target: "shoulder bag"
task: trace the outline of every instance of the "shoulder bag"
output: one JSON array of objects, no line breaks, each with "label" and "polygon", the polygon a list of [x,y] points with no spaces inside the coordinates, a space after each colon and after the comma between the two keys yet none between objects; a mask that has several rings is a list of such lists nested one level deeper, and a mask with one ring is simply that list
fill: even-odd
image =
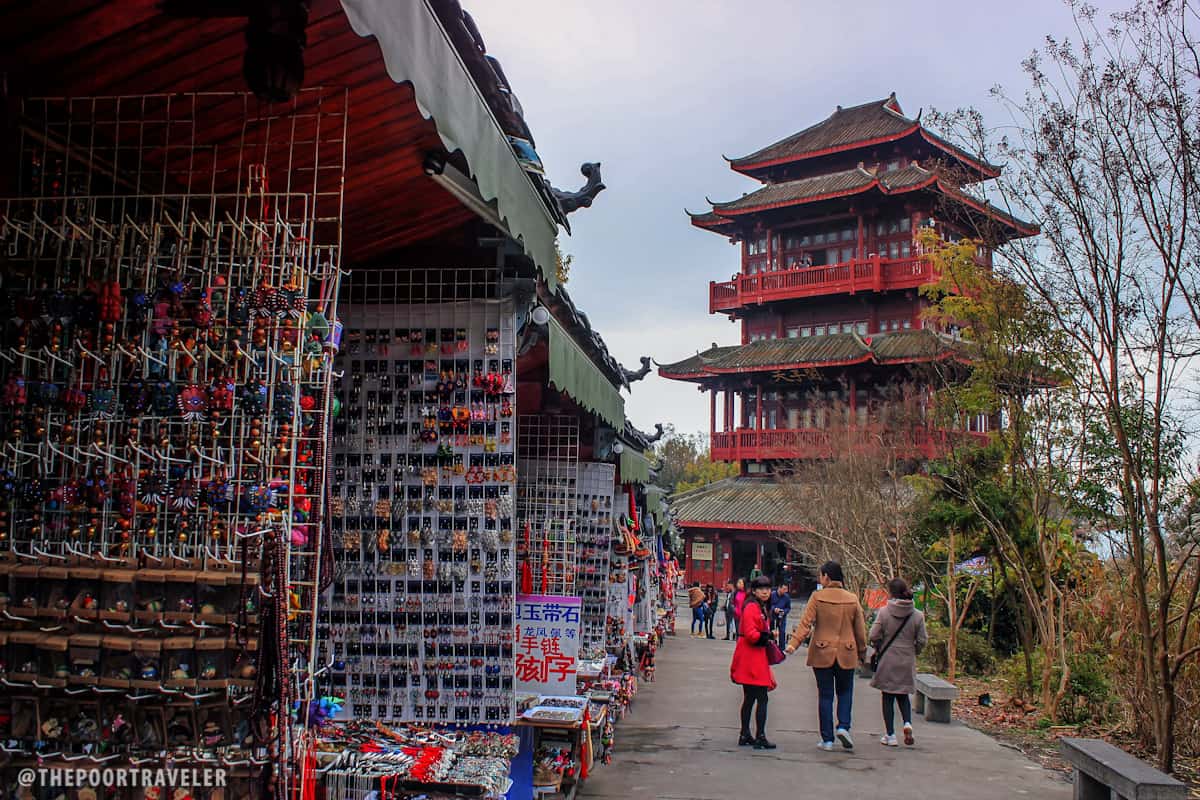
[{"label": "shoulder bag", "polygon": [[903,618],[901,625],[900,625],[882,648],[874,652],[871,658],[870,665],[872,672],[878,671],[879,664],[883,656],[893,643],[907,624],[908,620],[914,615],[911,613]]}]

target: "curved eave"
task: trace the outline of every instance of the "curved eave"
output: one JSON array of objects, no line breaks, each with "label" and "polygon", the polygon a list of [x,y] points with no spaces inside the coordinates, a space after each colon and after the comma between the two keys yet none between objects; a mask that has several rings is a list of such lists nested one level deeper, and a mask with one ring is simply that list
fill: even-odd
[{"label": "curved eave", "polygon": [[937,186],[944,194],[986,216],[1007,226],[1018,233],[1022,238],[1040,235],[1040,228],[1036,225],[1019,219],[988,203],[979,200],[939,181]]},{"label": "curved eave", "polygon": [[948,351],[924,356],[907,356],[895,358],[882,358],[872,352],[853,358],[813,362],[798,362],[732,367],[713,367],[699,373],[689,373],[675,372],[660,368],[658,374],[664,379],[692,382],[701,382],[728,375],[737,375],[825,369],[858,365],[870,363],[882,366],[895,366],[953,361],[969,366],[972,361],[959,353]]},{"label": "curved eave", "polygon": [[859,187],[807,197],[779,201],[741,209],[729,209],[718,204],[713,204],[718,213],[729,216],[742,216],[769,210],[807,204],[862,194],[874,188],[886,195],[898,195],[920,190],[938,183],[936,176],[932,176],[923,181],[893,189],[889,189],[877,178]]},{"label": "curved eave", "polygon": [[895,142],[917,133],[927,143],[953,157],[978,173],[982,179],[997,178],[1001,173],[1001,168],[981,160],[924,128],[919,122],[909,128],[900,132],[807,152],[747,163],[743,163],[745,159],[726,159],[733,170],[752,177],[755,171],[868,147]]},{"label": "curved eave", "polygon": [[1001,173],[1000,167],[988,163],[974,157],[951,143],[920,127],[919,129],[921,137],[928,143],[947,153],[975,170],[985,178],[997,178]]},{"label": "curved eave", "polygon": [[733,522],[710,520],[700,520],[676,519],[676,525],[683,528],[701,528],[723,530],[721,529],[756,531],[787,532],[796,530],[796,526],[791,526],[780,524]]},{"label": "curved eave", "polygon": [[921,127],[918,123],[900,132],[798,154],[794,154],[756,162],[744,163],[750,156],[729,161],[732,170],[749,175],[751,171],[805,160],[871,146],[893,142],[910,135]]}]

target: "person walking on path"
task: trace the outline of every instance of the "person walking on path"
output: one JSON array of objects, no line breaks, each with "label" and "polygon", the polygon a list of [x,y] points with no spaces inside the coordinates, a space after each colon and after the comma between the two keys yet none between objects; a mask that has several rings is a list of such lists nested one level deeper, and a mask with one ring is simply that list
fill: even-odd
[{"label": "person walking on path", "polygon": [[713,626],[718,607],[718,597],[716,589],[711,583],[705,586],[705,619],[704,630],[707,639],[715,639],[713,632]]},{"label": "person walking on path", "polygon": [[723,609],[725,617],[726,633],[724,639],[728,640],[736,638],[736,619],[734,606],[735,592],[732,582],[727,581],[724,586],[725,596]]},{"label": "person walking on path", "polygon": [[697,580],[688,590],[688,598],[689,606],[692,611],[691,636],[699,636],[703,635],[703,626],[704,620],[703,615],[704,591],[701,587]]},{"label": "person walking on path", "polygon": [[880,742],[886,746],[898,746],[894,725],[894,706],[899,706],[903,722],[903,736],[906,746],[914,743],[910,696],[915,690],[916,659],[928,642],[924,614],[914,608],[911,591],[904,579],[896,578],[888,583],[889,601],[878,613],[867,638],[878,656],[878,664],[870,684],[882,692],[882,714],[886,732]]},{"label": "person walking on path", "polygon": [[[767,740],[765,734],[767,715],[768,693],[777,687],[767,656],[766,644],[774,639],[768,621],[768,604],[771,592],[770,580],[761,576],[752,583],[752,595],[746,602],[739,621],[738,636],[730,668],[731,681],[743,686],[744,697],[740,717],[739,746],[753,745],[754,749],[774,749],[776,745]],[[752,738],[750,734],[750,721],[753,710],[757,734]]]},{"label": "person walking on path", "polygon": [[792,602],[789,585],[784,581],[779,587],[772,599],[771,609],[773,628],[778,631],[778,640],[781,648],[785,645],[787,634],[787,619],[791,609]]},{"label": "person walking on path", "polygon": [[[790,637],[786,651],[790,655],[811,635],[811,643],[808,649],[807,664],[812,667],[818,686],[818,707],[821,750],[833,750],[835,735],[846,750],[854,747],[850,733],[855,669],[864,657],[866,648],[866,631],[862,607],[856,595],[843,588],[844,577],[841,565],[831,560],[821,567],[819,579],[823,589],[811,596],[799,624]],[[833,722],[835,698],[837,718],[836,731]]]},{"label": "person walking on path", "polygon": [[738,578],[735,585],[734,600],[735,623],[740,624],[741,614],[749,596],[746,587],[746,583],[744,578]]}]

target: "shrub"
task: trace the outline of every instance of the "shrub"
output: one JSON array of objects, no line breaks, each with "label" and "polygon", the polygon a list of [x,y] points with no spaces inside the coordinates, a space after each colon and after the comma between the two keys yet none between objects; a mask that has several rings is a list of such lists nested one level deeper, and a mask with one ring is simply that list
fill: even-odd
[{"label": "shrub", "polygon": [[[1109,675],[1110,665],[1108,655],[1092,651],[1070,654],[1069,661],[1071,672],[1066,691],[1059,706],[1057,722],[1066,724],[1101,723],[1110,721],[1117,710]],[[1011,693],[1027,700],[1036,700],[1043,661],[1043,653],[1038,649],[1032,656],[1034,687],[1032,693],[1027,689],[1024,656],[1020,653],[1004,661],[997,671]],[[1056,667],[1051,674],[1051,685],[1056,691],[1062,672]]]},{"label": "shrub", "polygon": [[[990,673],[995,665],[995,654],[988,645],[985,637],[972,631],[960,630],[957,639],[957,668],[960,673],[971,675],[984,675]],[[946,673],[949,667],[948,652],[949,630],[942,625],[931,623],[928,627],[929,642],[922,656],[922,663],[937,673]]]}]

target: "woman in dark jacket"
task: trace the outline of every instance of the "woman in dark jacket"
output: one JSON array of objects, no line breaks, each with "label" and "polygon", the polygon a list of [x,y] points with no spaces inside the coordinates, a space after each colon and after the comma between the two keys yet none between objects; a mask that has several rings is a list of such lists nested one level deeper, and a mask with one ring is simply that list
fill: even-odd
[{"label": "woman in dark jacket", "polygon": [[[753,745],[755,749],[774,749],[775,745],[765,738],[767,715],[768,692],[777,688],[764,646],[773,638],[768,620],[771,579],[761,576],[752,582],[752,593],[747,598],[739,620],[737,641],[731,664],[731,680],[743,686],[744,698],[741,710],[741,726],[738,745]],[[752,711],[755,711],[756,736],[751,738],[749,725]]]},{"label": "woman in dark jacket", "polygon": [[705,602],[706,610],[704,627],[707,639],[715,639],[713,631],[714,620],[718,610],[718,595],[716,589],[712,584],[705,585]]},{"label": "woman in dark jacket", "polygon": [[890,598],[886,606],[879,611],[868,635],[868,639],[877,653],[884,648],[871,684],[882,692],[882,708],[885,730],[881,743],[886,746],[898,746],[894,725],[894,706],[898,705],[902,715],[904,741],[906,745],[914,744],[910,695],[914,692],[916,658],[927,643],[927,633],[923,613],[914,608],[911,591],[904,580],[897,578],[889,582],[888,587]]}]

